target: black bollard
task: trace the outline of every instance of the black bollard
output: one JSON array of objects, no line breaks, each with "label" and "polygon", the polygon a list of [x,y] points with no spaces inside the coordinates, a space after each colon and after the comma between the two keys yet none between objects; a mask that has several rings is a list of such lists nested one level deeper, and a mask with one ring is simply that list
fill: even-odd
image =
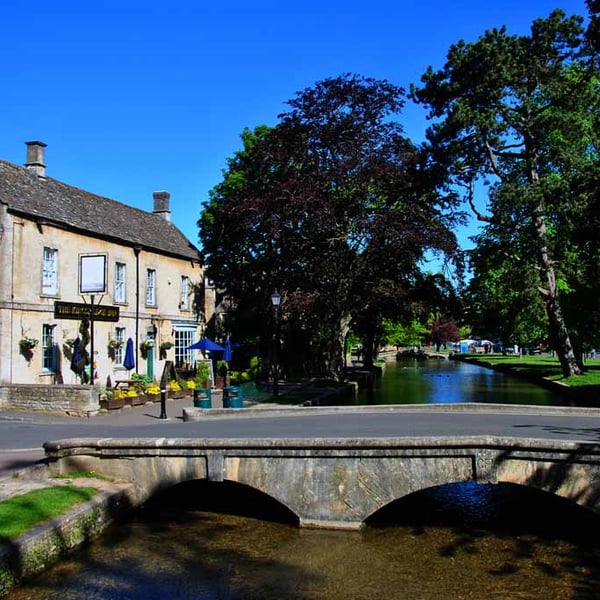
[{"label": "black bollard", "polygon": [[166,403],[167,391],[161,389],[161,408],[160,419],[167,419],[166,408]]}]

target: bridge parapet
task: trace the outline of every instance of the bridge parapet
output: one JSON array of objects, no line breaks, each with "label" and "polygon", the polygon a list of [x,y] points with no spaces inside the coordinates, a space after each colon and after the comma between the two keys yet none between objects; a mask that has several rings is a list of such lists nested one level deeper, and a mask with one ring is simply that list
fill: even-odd
[{"label": "bridge parapet", "polygon": [[158,491],[184,481],[202,479],[218,482],[231,481],[249,486],[271,496],[297,515],[301,526],[357,529],[373,513],[393,501],[414,492],[441,484],[469,481],[484,483],[510,482],[537,488],[568,498],[589,509],[600,512],[600,447],[595,444],[482,436],[461,438],[434,437],[386,439],[242,439],[226,440],[204,439],[72,439],[46,443],[45,448],[53,472],[62,474],[75,470],[94,470],[134,483],[132,501],[139,504]]}]

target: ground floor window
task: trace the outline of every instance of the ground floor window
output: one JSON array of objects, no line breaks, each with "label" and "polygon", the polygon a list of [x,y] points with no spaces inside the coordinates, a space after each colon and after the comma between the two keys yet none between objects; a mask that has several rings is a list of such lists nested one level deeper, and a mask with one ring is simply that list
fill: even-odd
[{"label": "ground floor window", "polygon": [[44,324],[42,327],[42,370],[56,372],[56,346],[54,336],[54,331],[55,327],[52,325]]},{"label": "ground floor window", "polygon": [[115,340],[121,343],[120,344],[119,347],[115,349],[114,355],[115,357],[114,362],[118,365],[122,365],[124,357],[126,340],[125,339],[126,331],[124,327],[115,327]]},{"label": "ground floor window", "polygon": [[178,368],[189,368],[193,367],[194,357],[194,350],[189,350],[186,348],[195,342],[196,330],[196,326],[176,325],[174,328],[174,343],[175,365]]}]

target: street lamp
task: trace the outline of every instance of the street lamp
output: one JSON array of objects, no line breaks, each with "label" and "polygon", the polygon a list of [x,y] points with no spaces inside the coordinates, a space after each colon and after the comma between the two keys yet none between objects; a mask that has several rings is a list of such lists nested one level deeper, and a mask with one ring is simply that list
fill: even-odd
[{"label": "street lamp", "polygon": [[279,332],[279,306],[281,301],[281,297],[276,288],[271,296],[271,302],[274,310],[275,322],[275,328],[273,350],[273,396],[278,397],[278,374],[277,355],[277,351]]}]

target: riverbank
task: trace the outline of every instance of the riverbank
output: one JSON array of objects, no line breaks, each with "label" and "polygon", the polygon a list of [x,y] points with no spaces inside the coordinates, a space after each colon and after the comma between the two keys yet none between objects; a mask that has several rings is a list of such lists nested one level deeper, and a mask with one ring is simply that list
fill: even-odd
[{"label": "riverbank", "polygon": [[573,405],[585,407],[600,407],[600,359],[591,359],[587,361],[584,374],[574,377],[564,378],[558,358],[547,355],[535,356],[503,355],[499,354],[477,355],[453,354],[451,359],[477,365],[523,379],[531,383],[550,389],[568,399]]}]

